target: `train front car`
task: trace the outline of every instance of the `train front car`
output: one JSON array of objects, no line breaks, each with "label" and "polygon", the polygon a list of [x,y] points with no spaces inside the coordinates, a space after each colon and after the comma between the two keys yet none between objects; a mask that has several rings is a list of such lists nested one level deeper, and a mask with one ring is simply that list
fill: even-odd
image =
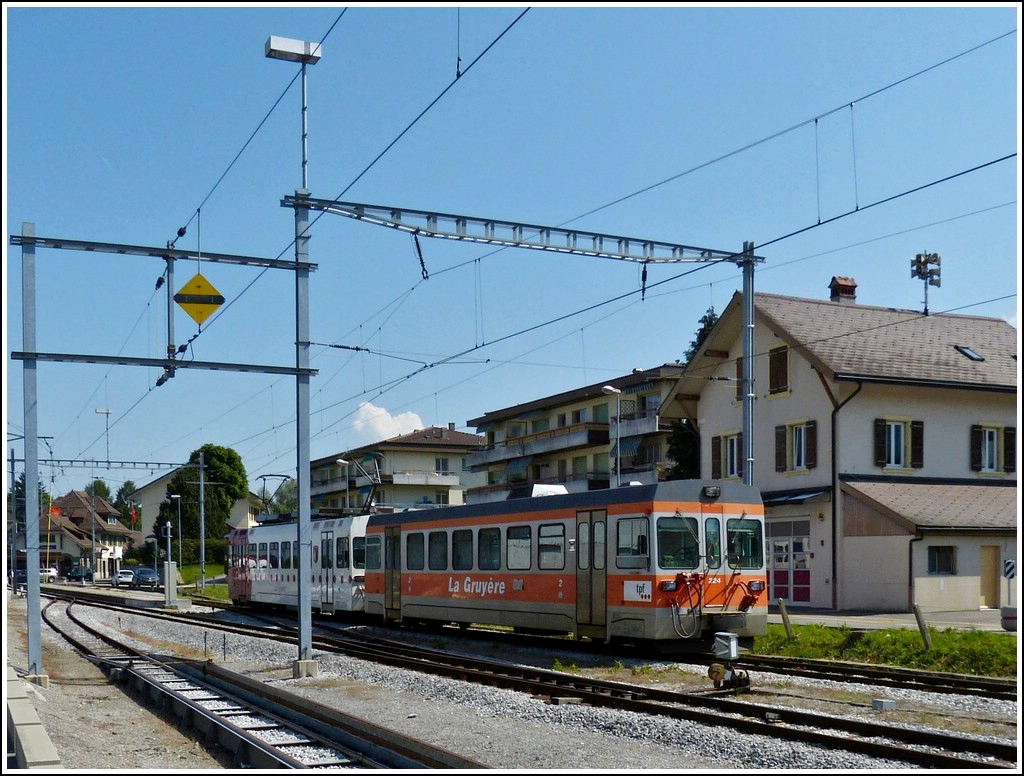
[{"label": "train front car", "polygon": [[[754,638],[766,633],[768,609],[763,503],[757,488],[733,482],[672,481],[658,484],[648,521],[626,515],[619,516],[615,568],[622,585],[609,585],[609,615],[621,619],[617,629],[621,634],[629,620],[637,630],[639,625],[630,613],[650,602],[651,616],[644,619],[644,638],[655,641],[660,649],[711,652],[717,633],[735,633],[738,648],[751,649]],[[649,576],[639,577],[622,568],[635,550],[640,530],[652,530]]]},{"label": "train front car", "polygon": [[672,481],[655,484],[442,508],[428,512],[373,516],[367,530],[366,611],[396,622],[421,621],[493,624],[534,631],[573,633],[577,638],[648,643],[666,651],[711,651],[717,632],[735,633],[740,647],[749,647],[754,637],[766,632],[767,600],[764,555],[763,505],[757,488],[727,481]]}]

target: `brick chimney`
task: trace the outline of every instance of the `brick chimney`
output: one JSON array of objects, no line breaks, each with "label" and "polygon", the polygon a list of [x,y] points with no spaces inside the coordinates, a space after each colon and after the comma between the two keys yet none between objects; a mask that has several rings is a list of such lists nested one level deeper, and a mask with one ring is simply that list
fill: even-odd
[{"label": "brick chimney", "polygon": [[856,304],[856,289],[857,285],[856,281],[852,278],[837,276],[833,276],[829,286],[831,293],[830,301],[834,302],[852,304]]}]

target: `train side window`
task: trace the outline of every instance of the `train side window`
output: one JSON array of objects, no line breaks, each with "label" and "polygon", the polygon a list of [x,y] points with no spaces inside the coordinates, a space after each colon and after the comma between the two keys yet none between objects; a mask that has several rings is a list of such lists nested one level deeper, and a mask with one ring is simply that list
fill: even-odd
[{"label": "train side window", "polygon": [[280,569],[279,542],[271,542],[269,545],[269,568],[274,569]]},{"label": "train side window", "polygon": [[452,568],[455,570],[471,570],[473,566],[473,532],[469,529],[460,529],[452,532]]},{"label": "train side window", "polygon": [[257,568],[264,569],[267,567],[268,550],[268,544],[265,542],[260,542],[258,548],[258,557]]},{"label": "train side window", "polygon": [[250,543],[248,546],[248,555],[247,562],[250,568],[254,568],[255,566],[257,554],[257,545],[254,543]]},{"label": "train side window", "polygon": [[338,568],[343,569],[348,569],[350,562],[348,537],[339,537],[336,541],[336,552],[335,556]]},{"label": "train side window", "polygon": [[292,560],[292,555],[291,542],[281,542],[281,551],[282,569],[290,569],[292,566],[291,562]]},{"label": "train side window", "polygon": [[430,570],[447,570],[448,565],[447,542],[447,535],[443,532],[432,532],[428,534],[428,564]]},{"label": "train side window", "polygon": [[590,524],[584,520],[577,523],[577,569],[588,569],[590,566],[590,552],[591,548],[590,537]]},{"label": "train side window", "polygon": [[366,541],[366,537],[354,537],[352,540],[352,568],[357,569],[365,569],[367,561]]},{"label": "train side window", "polygon": [[381,548],[379,536],[371,536],[365,538],[365,568],[370,569],[381,569]]},{"label": "train side window", "polygon": [[735,569],[760,569],[764,564],[764,541],[761,521],[743,518],[727,520],[726,527],[727,532],[728,562],[729,567]]},{"label": "train side window", "polygon": [[565,526],[560,524],[539,525],[538,532],[538,569],[559,570],[565,568]]},{"label": "train side window", "polygon": [[412,533],[407,536],[406,557],[407,566],[409,570],[423,570],[425,562],[425,554],[424,533]]},{"label": "train side window", "polygon": [[706,563],[708,568],[719,568],[722,562],[721,549],[721,524],[719,519],[714,517],[708,517],[705,522],[705,531]]},{"label": "train side window", "polygon": [[292,553],[293,561],[292,566],[295,570],[299,568],[299,563],[300,545],[298,541],[294,541],[292,545]]},{"label": "train side window", "polygon": [[480,529],[478,536],[478,570],[498,570],[501,566],[500,551],[501,545],[500,528],[494,527]]},{"label": "train side window", "polygon": [[532,545],[531,526],[510,526],[506,532],[506,562],[508,570],[529,570],[531,566]]},{"label": "train side window", "polygon": [[617,528],[616,563],[617,568],[632,569],[649,568],[649,528],[647,518],[625,518],[618,521]]},{"label": "train side window", "polygon": [[699,543],[697,518],[690,516],[684,517],[677,512],[674,516],[662,516],[657,519],[658,556],[661,568],[668,569],[697,569],[699,557]]}]

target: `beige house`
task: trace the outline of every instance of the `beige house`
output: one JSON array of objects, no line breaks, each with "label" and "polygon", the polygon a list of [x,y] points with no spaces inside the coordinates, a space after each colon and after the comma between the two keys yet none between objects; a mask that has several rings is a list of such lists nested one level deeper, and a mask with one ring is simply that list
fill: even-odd
[{"label": "beige house", "polygon": [[48,515],[40,517],[39,534],[40,542],[39,561],[42,567],[55,567],[63,577],[76,565],[92,568],[96,579],[110,578],[119,568],[126,550],[131,548],[134,538],[132,527],[122,519],[118,509],[101,497],[95,498],[83,491],[72,491],[66,495],[53,499]]},{"label": "beige house", "polygon": [[1009,584],[1003,573],[1006,561],[1016,562],[1017,531],[1016,442],[1018,362],[1016,329],[1000,319],[960,315],[938,315],[857,304],[855,281],[834,276],[829,301],[755,293],[754,370],[754,440],[742,439],[742,296],[736,294],[688,366],[671,397],[679,412],[700,430],[702,474],[716,478],[742,479],[744,466],[753,466],[752,482],[761,489],[766,506],[771,598],[796,606],[893,611],[993,608],[1008,604]]},{"label": "beige house", "polygon": [[447,428],[434,426],[311,461],[311,507],[315,510],[345,510],[361,512],[373,505],[378,511],[393,511],[405,508],[464,503],[464,493],[477,479],[468,468],[466,456],[483,446],[483,437],[455,430],[455,423],[449,423]]},{"label": "beige house", "polygon": [[498,410],[467,422],[486,435],[486,446],[468,456],[471,470],[487,475],[485,481],[467,491],[467,502],[474,503],[503,500],[511,495],[528,492],[536,485],[562,485],[569,493],[600,489],[631,482],[657,483],[672,464],[667,455],[670,418],[665,415],[663,407],[684,367],[679,362],[645,370],[636,369],[629,375]]}]

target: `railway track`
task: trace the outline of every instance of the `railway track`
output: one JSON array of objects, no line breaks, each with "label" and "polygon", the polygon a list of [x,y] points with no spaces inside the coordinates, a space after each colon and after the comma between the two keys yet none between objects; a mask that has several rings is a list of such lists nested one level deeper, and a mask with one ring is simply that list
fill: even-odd
[{"label": "railway track", "polygon": [[232,753],[237,768],[336,768],[345,769],[486,768],[484,765],[305,699],[301,700],[263,684],[213,665],[209,662],[143,653],[85,624],[73,611],[74,603],[63,602],[66,622],[59,622],[50,610],[56,602],[50,603],[42,613],[44,622],[113,679],[126,685],[152,705],[171,709],[183,728],[200,732],[208,742],[219,744]]},{"label": "railway track", "polygon": [[874,685],[941,693],[969,695],[1003,700],[1016,701],[1018,696],[1018,687],[1015,679],[934,672],[885,666],[876,666],[852,662],[754,655],[748,653],[734,663],[738,668],[833,681],[870,683]]},{"label": "railway track", "polygon": [[[1014,744],[820,714],[788,708],[760,705],[726,696],[722,693],[683,693],[601,680],[422,648],[386,639],[370,639],[348,635],[328,635],[319,629],[314,635],[314,648],[393,666],[527,693],[551,703],[580,703],[717,726],[729,726],[739,731],[860,753],[868,756],[925,767],[956,768],[1016,768],[1017,748]],[[205,628],[288,642],[295,640],[294,628],[284,625],[263,627],[247,624],[218,622],[206,617],[198,620],[174,615]]]}]

